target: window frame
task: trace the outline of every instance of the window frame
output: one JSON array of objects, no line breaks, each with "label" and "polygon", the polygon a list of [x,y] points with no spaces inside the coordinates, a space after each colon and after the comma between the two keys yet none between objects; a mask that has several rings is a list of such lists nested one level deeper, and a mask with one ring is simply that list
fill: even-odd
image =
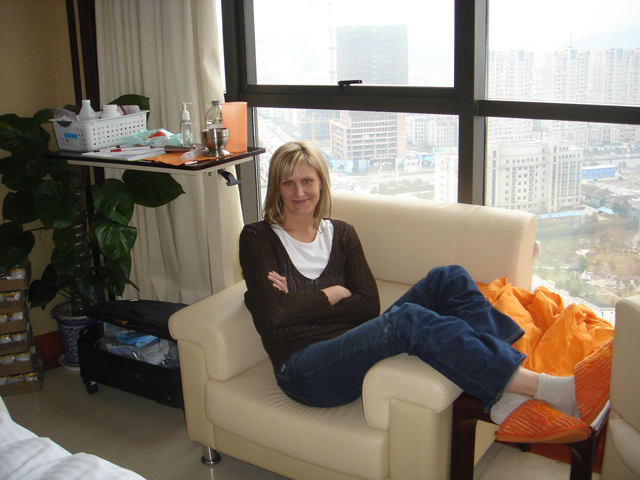
[{"label": "window frame", "polygon": [[[353,110],[457,115],[459,120],[458,185],[458,202],[480,205],[484,204],[485,174],[486,118],[493,117],[640,125],[640,106],[631,106],[498,100],[487,98],[486,88],[488,45],[487,18],[489,0],[454,0],[454,84],[453,88],[431,87],[354,85],[343,87],[338,86],[290,85],[262,85],[257,83],[253,7],[253,0],[223,0],[221,4],[225,65],[226,101],[246,101],[251,108],[248,117],[250,144],[254,145],[258,137],[255,107],[266,107]],[[241,165],[238,174],[242,180],[241,195],[246,223],[258,220],[260,207],[257,162]]]}]

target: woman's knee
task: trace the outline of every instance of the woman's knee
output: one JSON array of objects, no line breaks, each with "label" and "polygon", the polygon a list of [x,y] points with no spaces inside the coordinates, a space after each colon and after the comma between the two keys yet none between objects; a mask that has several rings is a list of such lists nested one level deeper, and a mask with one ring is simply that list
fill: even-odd
[{"label": "woman's knee", "polygon": [[432,284],[441,284],[446,283],[454,278],[462,276],[468,277],[467,271],[462,267],[458,265],[447,265],[433,268],[427,275],[424,280]]}]

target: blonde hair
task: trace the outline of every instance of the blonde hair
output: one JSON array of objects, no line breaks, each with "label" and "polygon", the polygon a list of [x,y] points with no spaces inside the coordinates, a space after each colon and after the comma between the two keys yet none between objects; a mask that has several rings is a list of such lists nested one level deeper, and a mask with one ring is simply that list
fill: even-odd
[{"label": "blonde hair", "polygon": [[269,169],[268,183],[263,212],[264,219],[271,224],[283,224],[282,201],[279,191],[280,182],[284,179],[292,176],[295,169],[301,162],[305,162],[314,168],[318,173],[321,188],[319,200],[314,212],[314,217],[318,223],[323,218],[329,217],[331,213],[331,200],[329,171],[322,152],[319,148],[309,141],[290,141],[277,149],[272,156]]}]

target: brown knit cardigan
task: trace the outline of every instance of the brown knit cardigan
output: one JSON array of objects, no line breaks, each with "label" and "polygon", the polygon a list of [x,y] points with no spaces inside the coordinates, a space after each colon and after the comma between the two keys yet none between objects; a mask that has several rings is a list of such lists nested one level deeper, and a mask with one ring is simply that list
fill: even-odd
[{"label": "brown knit cardigan", "polygon": [[[293,353],[310,344],[335,337],[379,315],[380,305],[377,287],[354,227],[342,221],[331,220],[334,226],[334,233],[329,262],[318,279],[312,280],[305,277],[296,269],[279,238],[268,223],[264,221],[244,226],[240,236],[240,262],[247,287],[245,303],[253,318],[254,323],[275,369]],[[353,294],[332,306],[321,289],[340,284]],[[288,294],[276,289],[267,278],[268,271],[275,271],[287,279]]]}]

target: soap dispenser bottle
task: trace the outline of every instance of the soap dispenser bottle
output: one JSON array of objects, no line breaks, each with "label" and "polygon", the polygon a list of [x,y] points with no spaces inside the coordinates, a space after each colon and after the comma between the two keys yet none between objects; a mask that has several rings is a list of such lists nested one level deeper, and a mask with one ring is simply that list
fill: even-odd
[{"label": "soap dispenser bottle", "polygon": [[192,147],[193,143],[193,134],[192,125],[189,112],[187,109],[187,105],[191,105],[191,102],[182,102],[182,110],[180,127],[182,139],[183,146],[188,147]]}]

